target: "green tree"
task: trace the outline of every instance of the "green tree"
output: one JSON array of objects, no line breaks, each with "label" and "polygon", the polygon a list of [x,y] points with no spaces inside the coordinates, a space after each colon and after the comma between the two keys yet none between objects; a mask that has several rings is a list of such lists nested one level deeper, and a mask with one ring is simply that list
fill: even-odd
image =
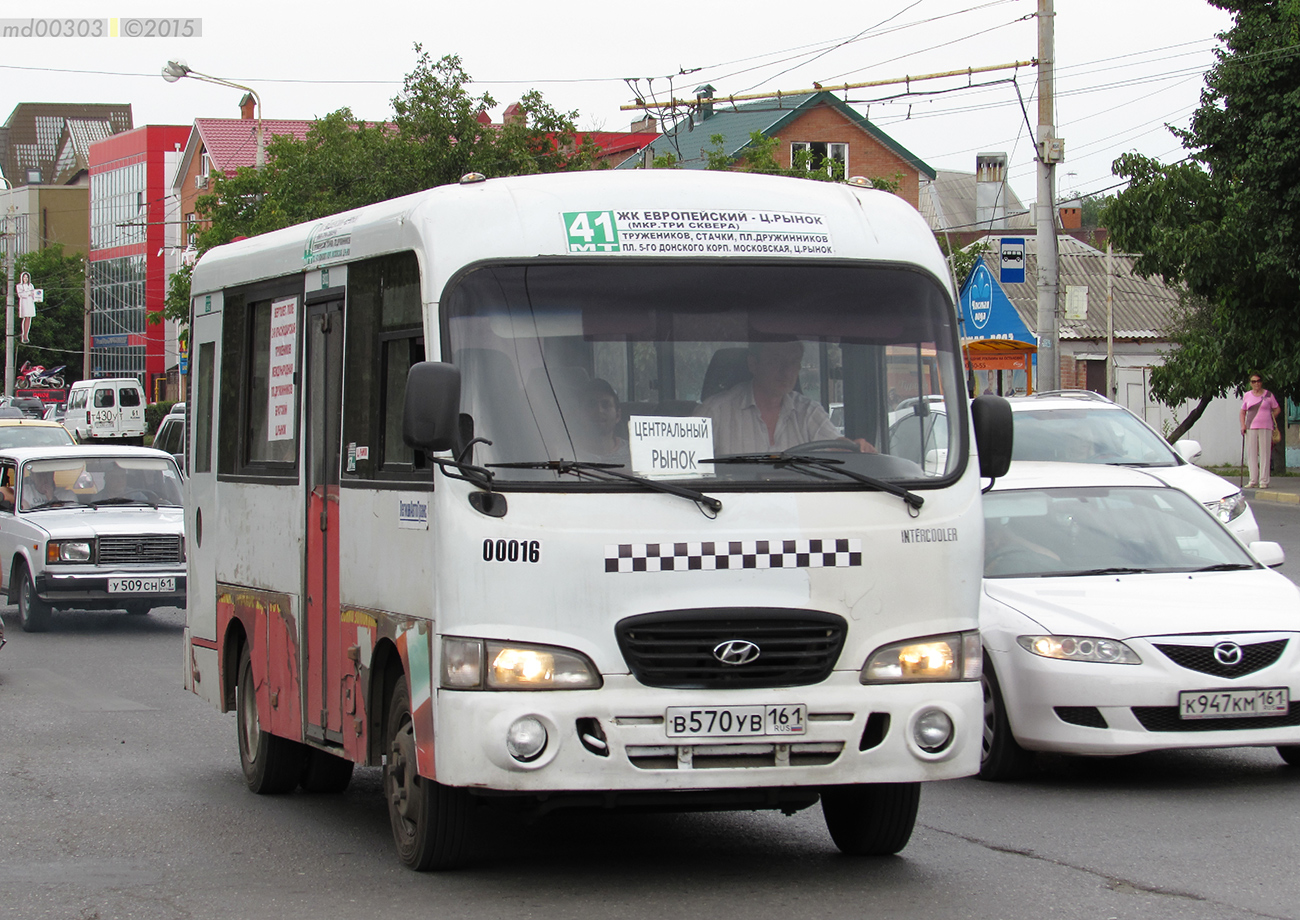
[{"label": "green tree", "polygon": [[[15,368],[20,369],[25,362],[49,368],[67,364],[64,379],[70,381],[83,378],[85,297],[84,284],[84,259],[80,256],[65,256],[62,245],[56,244],[46,248],[22,254],[16,257],[16,281],[23,271],[29,272],[34,285],[44,291],[44,301],[36,306],[37,312],[32,324],[28,344],[22,344],[15,336]],[[0,263],[0,285],[8,285]],[[20,329],[15,306],[15,332]]]},{"label": "green tree", "polygon": [[1224,45],[1207,77],[1200,104],[1187,130],[1175,130],[1189,155],[1171,166],[1133,153],[1118,158],[1113,170],[1130,183],[1106,208],[1105,220],[1118,247],[1140,254],[1135,268],[1145,276],[1159,275],[1167,284],[1184,286],[1190,297],[1171,330],[1175,348],[1152,374],[1152,394],[1168,406],[1193,398],[1199,402],[1169,437],[1175,441],[1198,419],[1212,398],[1241,390],[1250,371],[1258,370],[1275,393],[1300,398],[1300,230],[1300,108],[1300,0],[1209,0],[1214,6],[1233,12],[1233,27],[1220,35]]}]

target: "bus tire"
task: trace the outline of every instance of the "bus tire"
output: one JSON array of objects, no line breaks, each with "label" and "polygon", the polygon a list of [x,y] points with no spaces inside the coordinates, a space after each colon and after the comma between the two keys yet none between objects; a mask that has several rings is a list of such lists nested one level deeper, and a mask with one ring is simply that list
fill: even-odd
[{"label": "bus tire", "polygon": [[408,688],[404,676],[399,678],[393,690],[387,716],[386,735],[386,758],[383,771],[384,787],[394,839],[400,861],[416,871],[451,869],[462,865],[466,857],[471,799],[465,790],[445,786],[418,774],[413,727]]},{"label": "bus tire", "polygon": [[18,599],[17,603],[20,626],[24,632],[43,632],[48,630],[51,607],[38,597],[34,584],[25,564],[19,564],[17,574],[19,580]]},{"label": "bus tire", "polygon": [[299,785],[306,792],[316,794],[338,794],[346,790],[352,777],[354,764],[349,760],[315,748],[307,748],[303,770]]},{"label": "bus tire", "polygon": [[821,800],[824,819],[833,841],[844,854],[852,856],[882,856],[895,854],[907,846],[913,831],[920,800],[920,783],[881,783],[826,787],[821,790]]},{"label": "bus tire", "polygon": [[983,729],[979,778],[990,781],[1006,781],[1022,779],[1031,771],[1036,754],[1022,748],[1015,739],[1011,730],[999,683],[986,655],[981,683],[983,692]]},{"label": "bus tire", "polygon": [[1300,745],[1278,745],[1276,748],[1277,752],[1288,765],[1293,766],[1300,766]]},{"label": "bus tire", "polygon": [[303,772],[305,749],[300,743],[261,730],[249,649],[246,645],[241,653],[236,692],[236,723],[241,764],[247,787],[256,794],[279,794],[292,791],[298,784]]}]

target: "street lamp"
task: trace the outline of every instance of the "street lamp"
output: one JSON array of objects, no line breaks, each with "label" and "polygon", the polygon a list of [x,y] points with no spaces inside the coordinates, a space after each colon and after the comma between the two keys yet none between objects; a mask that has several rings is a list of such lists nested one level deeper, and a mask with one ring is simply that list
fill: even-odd
[{"label": "street lamp", "polygon": [[243,90],[252,95],[257,108],[256,139],[256,167],[261,168],[265,162],[262,116],[262,106],[258,93],[249,87],[193,70],[182,60],[168,60],[160,75],[170,84],[187,77],[215,84]]}]

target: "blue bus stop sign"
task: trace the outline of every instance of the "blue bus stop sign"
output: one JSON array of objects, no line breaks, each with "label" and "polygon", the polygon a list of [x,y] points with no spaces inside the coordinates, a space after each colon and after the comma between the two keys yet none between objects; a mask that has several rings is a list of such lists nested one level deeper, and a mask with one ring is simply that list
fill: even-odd
[{"label": "blue bus stop sign", "polygon": [[1025,238],[1005,238],[1000,239],[1000,269],[999,280],[1001,284],[1014,283],[1023,283],[1025,279]]}]

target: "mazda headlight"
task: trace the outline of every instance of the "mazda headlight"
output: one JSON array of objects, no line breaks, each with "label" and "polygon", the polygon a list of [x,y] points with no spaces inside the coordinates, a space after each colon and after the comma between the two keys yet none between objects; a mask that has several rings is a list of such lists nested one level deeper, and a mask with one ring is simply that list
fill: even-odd
[{"label": "mazda headlight", "polygon": [[868,683],[975,680],[982,675],[982,649],[978,631],[972,631],[927,637],[891,644],[878,649],[869,657],[860,674],[860,682]]},{"label": "mazda headlight", "polygon": [[1241,515],[1246,510],[1247,504],[1243,493],[1238,491],[1216,502],[1207,503],[1208,509],[1223,523],[1228,523]]},{"label": "mazda headlight", "polygon": [[92,542],[87,540],[65,540],[47,542],[46,557],[47,564],[66,563],[90,563],[93,558]]},{"label": "mazda headlight", "polygon": [[448,689],[534,690],[593,689],[601,687],[601,679],[593,663],[578,651],[558,647],[454,637],[442,637],[441,687]]},{"label": "mazda headlight", "polygon": [[1135,665],[1142,663],[1140,657],[1122,641],[1097,637],[1042,635],[1037,636],[1028,635],[1018,637],[1017,642],[1029,652],[1042,657],[1064,660]]}]

